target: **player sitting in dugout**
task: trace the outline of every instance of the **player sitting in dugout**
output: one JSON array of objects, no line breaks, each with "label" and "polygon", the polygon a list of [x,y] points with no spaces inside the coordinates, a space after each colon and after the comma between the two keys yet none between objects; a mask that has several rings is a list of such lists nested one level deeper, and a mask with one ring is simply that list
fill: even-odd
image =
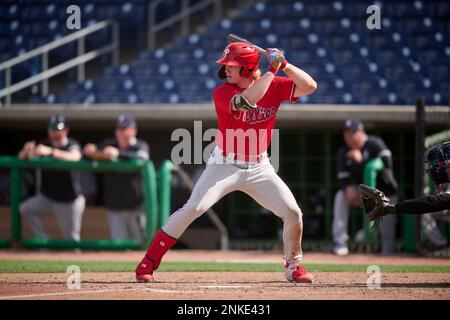
[{"label": "player sitting in dugout", "polygon": [[[63,239],[79,241],[82,221],[82,217],[85,207],[85,198],[82,193],[81,182],[79,172],[75,170],[68,171],[50,170],[41,170],[41,184],[38,193],[22,202],[19,209],[22,216],[33,232],[34,236],[45,239],[49,237],[45,230],[40,217],[45,214],[54,214],[62,233]],[[68,120],[63,116],[58,114],[51,117],[47,125],[48,137],[37,144],[35,141],[29,141],[25,143],[18,156],[21,159],[25,159],[39,157],[51,157],[58,160],[77,161],[81,158],[81,148],[78,141],[68,137],[69,131]]]},{"label": "player sitting in dugout", "polygon": [[[145,240],[145,235],[146,217],[144,212],[143,203],[144,199],[143,194],[142,180],[140,171],[128,173],[122,173],[108,172],[103,174],[103,201],[106,208],[109,222],[110,236],[112,240],[120,240],[131,239],[141,243]],[[117,119],[115,134],[115,138],[106,139],[98,147],[92,143],[86,144],[83,151],[85,156],[91,159],[102,160],[114,160],[116,159],[127,160],[136,158],[144,160],[149,160],[149,147],[146,142],[137,138],[137,124],[134,118],[128,115],[120,115]]]},{"label": "player sitting in dugout", "polygon": [[450,193],[446,192],[448,189],[448,183],[450,183],[450,142],[445,142],[429,149],[426,153],[424,159],[426,166],[426,171],[436,185],[437,191],[437,195],[419,197],[414,199],[407,200],[394,204],[391,201],[382,191],[364,185],[360,185],[361,195],[361,201],[365,212],[368,216],[368,220],[379,222],[386,216],[402,214],[422,214],[450,209]]}]

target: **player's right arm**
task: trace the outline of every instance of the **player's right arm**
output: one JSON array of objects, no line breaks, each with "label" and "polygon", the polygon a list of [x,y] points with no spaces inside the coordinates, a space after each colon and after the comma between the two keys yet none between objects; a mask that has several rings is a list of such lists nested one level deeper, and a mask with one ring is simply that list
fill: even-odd
[{"label": "player's right arm", "polygon": [[74,148],[70,150],[66,151],[55,148],[54,147],[51,154],[53,158],[59,160],[74,161],[78,161],[81,159],[82,155],[79,146],[78,148]]},{"label": "player's right arm", "polygon": [[78,161],[81,159],[82,155],[81,151],[81,147],[77,141],[73,140],[69,140],[69,146],[67,150],[63,150],[56,148],[51,148],[51,155],[54,159],[59,160],[74,161]]}]

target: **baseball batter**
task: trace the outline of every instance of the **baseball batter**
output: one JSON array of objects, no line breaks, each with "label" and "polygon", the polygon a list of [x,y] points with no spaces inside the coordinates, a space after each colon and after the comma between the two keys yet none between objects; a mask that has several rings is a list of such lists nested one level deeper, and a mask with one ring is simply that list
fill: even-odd
[{"label": "baseball batter", "polygon": [[[158,230],[144,257],[135,270],[137,282],[150,282],[154,280],[153,273],[159,266],[163,255],[174,246],[177,240],[191,223],[224,196],[232,191],[239,190],[248,194],[261,205],[283,219],[283,236],[286,279],[290,281],[309,283],[313,282],[313,277],[300,263],[303,255],[301,245],[303,227],[302,212],[289,188],[276,173],[267,155],[277,111],[283,101],[297,102],[298,97],[310,94],[316,90],[317,84],[306,72],[287,62],[282,51],[275,49],[268,49],[269,70],[262,75],[259,69],[259,53],[253,46],[242,42],[236,42],[228,45],[223,52],[223,57],[216,62],[220,65],[218,77],[227,81],[213,91],[213,99],[218,119],[218,128],[215,141],[216,147],[212,153],[205,170],[197,182],[187,203],[171,215],[162,228]],[[280,69],[288,76],[286,77],[275,76]]]}]

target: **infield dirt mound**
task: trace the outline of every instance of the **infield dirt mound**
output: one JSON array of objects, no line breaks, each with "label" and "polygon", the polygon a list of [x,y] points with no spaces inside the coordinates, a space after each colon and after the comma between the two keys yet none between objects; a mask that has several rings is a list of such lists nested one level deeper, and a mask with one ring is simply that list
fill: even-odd
[{"label": "infield dirt mound", "polygon": [[325,299],[434,299],[450,300],[450,286],[448,273],[383,273],[381,277],[381,289],[368,289],[366,283],[368,274],[362,273],[338,272],[314,273],[316,280],[314,284],[296,284],[285,281],[282,273],[264,272],[160,272],[155,275],[157,281],[153,283],[135,283],[134,273],[81,273],[81,289],[68,289],[66,283],[68,275],[63,273],[51,274],[0,274],[0,299],[120,299],[151,299],[178,300],[203,299],[207,300],[272,299],[294,300]]}]

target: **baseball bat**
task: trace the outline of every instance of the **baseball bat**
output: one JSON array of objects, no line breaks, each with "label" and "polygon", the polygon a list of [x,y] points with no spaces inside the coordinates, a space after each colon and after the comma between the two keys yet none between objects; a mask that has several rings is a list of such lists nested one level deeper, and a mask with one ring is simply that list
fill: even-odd
[{"label": "baseball bat", "polygon": [[247,43],[248,44],[256,48],[256,50],[260,53],[267,59],[268,59],[268,55],[266,50],[256,45],[248,40],[237,35],[232,33],[230,33],[229,35],[228,33],[227,39],[228,43],[239,42]]}]

